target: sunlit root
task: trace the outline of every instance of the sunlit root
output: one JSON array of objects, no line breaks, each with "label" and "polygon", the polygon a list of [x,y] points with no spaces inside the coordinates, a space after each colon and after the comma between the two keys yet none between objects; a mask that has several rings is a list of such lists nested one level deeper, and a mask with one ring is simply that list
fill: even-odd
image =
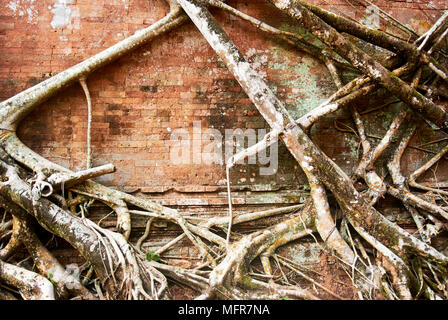
[{"label": "sunlit root", "polygon": [[53,286],[51,282],[42,276],[23,268],[4,262],[0,259],[0,279],[7,284],[18,289],[23,298],[29,300],[54,300],[55,298]]},{"label": "sunlit root", "polygon": [[[152,294],[146,292],[147,288],[143,287],[141,277],[152,278],[151,270],[142,267],[138,264],[135,252],[121,235],[98,227],[94,223],[87,219],[74,216],[70,212],[65,211],[43,198],[36,202],[32,199],[30,186],[23,182],[17,174],[17,170],[1,161],[2,170],[8,178],[8,182],[1,185],[0,190],[4,198],[15,203],[37,219],[43,227],[66,240],[74,247],[94,266],[95,270],[107,289],[108,295],[112,298],[122,297],[149,298]],[[152,292],[158,294],[157,290]],[[122,286],[123,282],[127,286]]]},{"label": "sunlit root", "polygon": [[[439,189],[445,182],[437,182],[433,185],[418,183],[417,179],[446,154],[447,146],[407,178],[401,172],[400,161],[422,117],[445,131],[448,126],[448,115],[433,96],[447,97],[443,87],[437,88],[438,77],[446,81],[448,77],[440,58],[444,45],[442,41],[448,32],[445,13],[428,32],[420,37],[376,6],[380,13],[410,36],[409,42],[380,31],[371,29],[302,1],[271,0],[272,4],[297,21],[322,43],[318,46],[298,34],[281,30],[216,0],[168,0],[170,11],[164,18],[104,51],[0,103],[0,206],[7,212],[9,220],[1,223],[0,278],[7,288],[17,288],[24,299],[163,299],[170,298],[169,280],[195,289],[198,299],[278,299],[283,298],[318,299],[314,293],[292,284],[286,273],[292,271],[339,300],[344,298],[300,271],[297,265],[275,252],[279,247],[307,236],[320,237],[326,245],[320,247],[335,257],[352,281],[359,298],[371,298],[380,291],[387,299],[448,298],[447,277],[448,257],[436,244],[437,236],[446,228],[447,208],[440,204],[447,192]],[[92,116],[92,103],[86,79],[92,72],[125,55],[158,35],[164,34],[186,21],[190,18],[237,81],[271,129],[264,139],[233,157],[226,165],[229,214],[207,219],[184,215],[180,211],[102,185],[92,179],[116,171],[112,164],[91,168],[92,154],[90,136]],[[299,119],[294,119],[283,103],[244,57],[208,10],[207,5],[215,6],[251,24],[256,28],[313,56],[325,65],[338,90],[326,100]],[[75,172],[47,160],[23,144],[15,132],[20,121],[40,104],[66,87],[77,82],[81,84],[87,99],[87,169]],[[252,212],[233,213],[230,185],[230,169],[240,160],[266,149],[276,138],[280,139],[304,172],[310,188],[310,196],[305,204]],[[321,150],[311,137],[311,126],[346,106],[352,114],[363,151],[362,157],[355,170],[357,184]],[[354,105],[357,101],[383,87],[404,102],[386,133],[375,147],[370,141],[361,118],[362,105]],[[84,283],[69,274],[39,239],[33,228],[35,221],[51,234],[62,238],[83,256],[89,269]],[[386,192],[400,200],[415,221],[418,233],[411,234],[376,209]],[[142,246],[155,219],[176,224],[181,233],[152,252],[145,253]],[[169,265],[167,251],[188,239],[203,260],[190,269]],[[100,202],[116,214],[116,232],[100,227],[103,217],[98,224],[89,219],[89,205]],[[38,274],[4,262],[20,249],[22,244],[28,251]],[[382,61],[376,60],[351,42],[352,37],[392,51]],[[233,225],[275,217],[279,222],[251,233],[241,235]],[[145,232],[134,247],[129,241],[135,234],[130,220],[134,214],[149,218]],[[380,174],[380,159],[394,146],[391,159],[386,159],[391,178]],[[362,75],[345,84],[342,67]],[[395,145],[400,129],[412,113],[413,118],[399,143]],[[437,194],[437,202],[415,193],[416,188]],[[265,274],[254,271],[259,258]],[[0,297],[14,297],[0,289]]]},{"label": "sunlit root", "polygon": [[22,230],[21,225],[19,220],[13,216],[13,223],[12,232],[9,240],[7,244],[4,248],[0,249],[0,259],[2,260],[6,260],[20,248],[21,244],[19,237],[22,232]]},{"label": "sunlit root", "polygon": [[[281,245],[309,234],[314,228],[314,220],[313,211],[310,206],[306,206],[299,216],[278,224],[271,228],[245,236],[236,242],[231,244],[229,252],[221,263],[216,266],[209,275],[209,288],[204,296],[209,298],[216,295],[220,296],[224,293],[242,295],[234,292],[230,293],[227,290],[238,287],[241,283],[252,284],[254,280],[249,277],[247,267],[255,258],[273,246],[277,247]],[[314,296],[302,289],[299,291],[292,291],[287,294],[296,295],[300,292],[303,298],[314,299]],[[224,294],[223,298],[228,298]],[[244,298],[244,295],[239,297]]]}]

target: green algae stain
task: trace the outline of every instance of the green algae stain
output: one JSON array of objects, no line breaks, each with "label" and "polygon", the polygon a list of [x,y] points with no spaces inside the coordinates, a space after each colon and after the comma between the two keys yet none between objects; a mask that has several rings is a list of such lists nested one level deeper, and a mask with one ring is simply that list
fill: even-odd
[{"label": "green algae stain", "polygon": [[286,107],[294,118],[298,118],[305,114],[319,105],[335,90],[334,85],[330,82],[326,82],[328,78],[325,67],[317,60],[306,55],[290,57],[284,54],[284,50],[276,47],[272,48],[273,54],[272,60],[269,63],[269,68],[282,71],[279,76],[278,87],[285,87],[287,91],[285,103]]}]

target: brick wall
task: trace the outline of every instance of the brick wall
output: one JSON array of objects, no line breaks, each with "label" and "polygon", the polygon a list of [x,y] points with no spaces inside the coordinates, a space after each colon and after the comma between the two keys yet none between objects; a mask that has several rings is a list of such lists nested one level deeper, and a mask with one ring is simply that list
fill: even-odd
[{"label": "brick wall", "polygon": [[[117,168],[117,173],[98,179],[106,184],[131,192],[139,192],[169,205],[224,205],[226,201],[224,192],[225,172],[223,165],[192,164],[174,165],[170,159],[171,135],[174,130],[184,128],[190,133],[192,141],[202,138],[193,132],[193,123],[200,124],[202,130],[213,128],[224,134],[225,129],[250,128],[255,130],[266,129],[266,124],[234,79],[193,25],[188,23],[169,34],[162,36],[109,66],[95,72],[88,80],[93,103],[92,144],[94,166],[112,162]],[[5,99],[91,56],[163,17],[169,7],[162,1],[156,0],[50,0],[0,0],[0,99]],[[335,90],[327,71],[318,61],[261,33],[251,26],[222,12],[214,13],[232,39],[296,118],[319,104]],[[81,86],[74,85],[52,98],[25,119],[18,134],[29,146],[48,159],[74,170],[84,167],[86,148],[87,107]],[[304,182],[303,174],[284,147],[279,146],[279,167],[276,175],[261,176],[257,164],[238,165],[230,174],[236,192],[235,201],[241,204],[282,204],[300,201],[301,195],[300,184]],[[313,137],[327,154],[348,171],[353,167],[358,143],[352,134],[335,130],[334,120],[351,124],[349,114],[341,112],[317,124],[312,132]],[[374,1],[381,7],[419,32],[426,30],[440,15],[440,9],[448,8],[447,1]],[[263,0],[229,1],[230,5],[284,30],[300,31],[296,24]],[[322,1],[313,2],[369,24],[377,23],[368,9],[340,0]],[[391,118],[365,115],[372,118],[367,128],[377,134],[384,133]],[[428,156],[416,151],[407,155],[410,160]],[[392,32],[393,28],[379,20],[380,27]],[[417,165],[417,161],[407,161],[410,167]]]}]

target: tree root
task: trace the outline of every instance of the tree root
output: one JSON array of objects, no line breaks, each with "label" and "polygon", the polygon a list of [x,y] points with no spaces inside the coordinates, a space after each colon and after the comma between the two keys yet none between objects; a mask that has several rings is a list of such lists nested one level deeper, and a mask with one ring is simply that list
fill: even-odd
[{"label": "tree root", "polygon": [[[0,205],[13,216],[12,220],[1,224],[2,236],[10,241],[0,251],[0,280],[11,287],[17,288],[24,299],[97,298],[86,284],[70,275],[42,243],[32,228],[34,220],[51,233],[64,239],[84,257],[99,279],[93,281],[99,299],[169,299],[169,278],[199,291],[198,299],[277,299],[281,298],[318,299],[317,295],[288,281],[283,269],[287,268],[338,299],[343,298],[303,273],[289,261],[277,255],[276,250],[285,244],[316,233],[337,257],[352,280],[360,298],[372,297],[372,291],[381,290],[387,299],[413,299],[423,295],[431,299],[447,297],[448,257],[430,244],[432,240],[446,225],[438,219],[448,219],[446,208],[426,200],[414,193],[411,187],[436,192],[441,198],[448,193],[417,182],[418,178],[446,154],[447,146],[408,177],[401,174],[400,161],[417,127],[414,121],[409,125],[387,164],[392,180],[392,185],[375,171],[379,160],[394,143],[401,126],[412,112],[406,109],[400,110],[384,136],[373,149],[369,141],[360,112],[353,104],[358,99],[383,87],[406,103],[414,111],[444,130],[448,127],[448,114],[428,96],[423,96],[418,90],[433,90],[434,83],[428,85],[428,72],[447,80],[446,72],[436,59],[439,53],[437,49],[447,32],[442,26],[446,19],[446,14],[424,35],[411,43],[368,28],[301,1],[270,0],[275,6],[294,18],[325,45],[321,48],[304,40],[300,35],[280,30],[235,9],[219,1],[169,0],[170,12],[161,20],[110,48],[63,72],[5,101],[0,104],[0,174]],[[234,156],[226,165],[228,175],[233,163],[267,148],[278,136],[297,161],[308,179],[311,198],[303,205],[234,215],[232,211],[230,180],[228,176],[229,217],[216,217],[203,221],[184,216],[178,211],[99,184],[90,179],[115,171],[113,164],[92,168],[90,139],[91,99],[85,79],[95,70],[128,53],[153,38],[175,28],[187,20],[187,15],[195,24],[201,33],[238,81],[249,98],[272,129],[261,142]],[[322,104],[298,119],[293,119],[284,105],[245,59],[207,9],[206,4],[220,8],[266,32],[314,56],[325,64],[338,90]],[[88,108],[87,170],[76,172],[62,167],[38,155],[19,140],[15,132],[20,121],[41,103],[57,93],[60,89],[78,81],[86,94]],[[322,152],[308,134],[313,124],[345,106],[349,105],[364,153],[354,173],[365,182],[368,192],[361,193],[342,169]],[[154,219],[170,221],[181,228],[182,233],[153,253],[160,255],[186,238],[198,249],[204,261],[189,270],[148,259],[142,247]],[[421,240],[387,219],[374,207],[387,193],[400,199],[415,221]],[[117,232],[113,232],[92,222],[84,210],[94,201],[102,202],[117,214]],[[338,32],[345,32],[370,43],[396,52],[380,63],[359,49]],[[278,224],[241,236],[231,232],[232,225],[287,214]],[[19,248],[23,244],[33,261],[39,274],[6,262]],[[149,217],[145,233],[134,246],[130,243],[132,214]],[[338,68],[357,68],[363,75],[344,85]],[[328,199],[329,194],[333,195],[344,217],[340,233]],[[259,257],[264,274],[253,273],[252,266]],[[278,263],[280,276],[275,275],[270,261]],[[346,221],[350,223],[358,235],[352,237]],[[359,236],[369,244],[369,253],[361,242]],[[1,289],[0,297],[14,298]],[[216,229],[227,232],[226,239]],[[80,204],[81,214],[75,211]],[[61,189],[62,196],[56,194]]]},{"label": "tree root", "polygon": [[29,300],[55,300],[53,286],[49,280],[35,273],[0,260],[0,279],[9,285],[18,288],[23,298]]}]

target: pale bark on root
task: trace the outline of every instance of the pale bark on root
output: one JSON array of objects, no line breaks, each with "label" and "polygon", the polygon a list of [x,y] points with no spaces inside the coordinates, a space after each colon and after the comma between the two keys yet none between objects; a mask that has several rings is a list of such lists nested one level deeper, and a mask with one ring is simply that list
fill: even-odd
[{"label": "pale bark on root", "polygon": [[3,208],[12,214],[18,226],[19,233],[18,238],[20,242],[24,244],[34,262],[35,265],[41,275],[49,279],[54,285],[59,298],[67,298],[70,293],[83,299],[96,299],[80,282],[80,281],[70,274],[65,269],[42,243],[31,228],[31,218],[23,209],[11,202],[5,201],[7,200],[0,195],[0,203]]},{"label": "pale bark on root", "polygon": [[379,158],[384,151],[391,143],[393,138],[396,134],[401,125],[408,115],[408,113],[404,110],[399,112],[390,125],[390,127],[380,142],[374,149],[370,150],[364,154],[359,164],[357,169],[355,170],[356,174],[361,175],[364,171],[369,170],[373,170],[375,161]]},{"label": "pale bark on root", "polygon": [[13,228],[13,221],[14,220],[10,219],[6,221],[2,221],[0,224],[0,237],[4,235],[12,226]]},{"label": "pale bark on root", "polygon": [[415,207],[418,207],[424,210],[434,214],[439,215],[448,220],[448,212],[443,209],[439,206],[424,200],[408,190],[403,188],[396,188],[392,186],[388,186],[388,193],[406,203]]},{"label": "pale bark on root", "polygon": [[355,260],[355,256],[352,250],[341,236],[331,215],[330,208],[324,186],[319,181],[316,176],[310,176],[309,183],[310,183],[311,193],[316,213],[316,220],[315,222],[316,228],[324,242],[337,253],[340,258],[348,265],[354,264]]},{"label": "pale bark on root", "polygon": [[[150,262],[158,269],[163,271],[165,275],[202,293],[197,299],[209,299],[215,297],[226,299],[268,299],[285,297],[315,299],[317,298],[306,290],[296,287],[287,287],[274,284],[266,284],[256,280],[249,276],[248,267],[255,258],[266,252],[272,252],[280,246],[309,234],[314,231],[314,218],[315,214],[310,201],[308,205],[302,206],[302,211],[298,216],[291,218],[263,231],[250,234],[233,243],[225,258],[211,271],[207,278],[201,275],[201,271],[187,270],[154,262]],[[215,220],[210,225],[226,224],[226,218]],[[247,221],[248,217],[242,217],[237,223]],[[269,295],[263,292],[269,288]]]},{"label": "pale bark on root", "polygon": [[22,231],[21,225],[18,219],[13,216],[13,226],[12,233],[9,240],[7,244],[4,248],[0,249],[0,259],[5,261],[11,256],[21,247],[21,243],[19,239],[20,234]]},{"label": "pale bark on root", "polygon": [[296,33],[284,31],[271,26],[228,5],[218,0],[207,0],[207,3],[213,6],[224,10],[235,16],[236,16],[248,22],[258,29],[264,32],[272,35],[301,50],[320,60],[325,64],[329,63],[334,66],[335,64],[344,68],[350,68],[351,66],[343,62],[341,58],[332,50],[328,47],[324,48],[320,48],[306,40],[300,35]]},{"label": "pale bark on root", "polygon": [[[347,176],[333,163],[323,155],[294,123],[281,103],[258,76],[250,67],[213,18],[204,7],[194,1],[188,0],[179,0],[179,2],[207,40],[234,75],[272,129],[280,131],[280,136],[288,149],[296,158],[308,177],[312,174],[317,174],[333,193],[344,210],[350,216],[353,226],[358,228],[368,222],[368,232],[372,232],[375,237],[384,242],[398,255],[404,257],[410,254],[409,250],[429,258],[443,265],[447,264],[448,258],[441,254],[436,250],[419,241],[377,213],[354,188]],[[380,249],[380,242],[376,241],[372,244]],[[222,283],[222,277],[216,284]]]},{"label": "pale bark on root", "polygon": [[399,295],[401,299],[405,299],[408,300],[412,299],[412,295],[409,289],[415,286],[415,279],[409,268],[401,258],[385,246],[375,238],[370,235],[362,226],[358,226],[350,221],[350,217],[349,219],[350,223],[354,226],[355,230],[368,242],[377,249],[380,254],[385,258],[388,263],[386,268],[391,272],[395,288]]},{"label": "pale bark on root", "polygon": [[[347,106],[354,105],[358,99],[360,99],[374,92],[378,87],[378,85],[372,82],[370,78],[365,76],[360,76],[341,87],[325,101],[317,107],[309,111],[309,112],[295,121],[303,128],[301,129],[308,131],[313,124],[327,116]],[[400,76],[412,70],[410,65],[407,64],[392,71],[395,76]],[[393,55],[390,60],[386,60],[388,67],[396,67],[399,63]]]},{"label": "pale bark on root", "polygon": [[421,43],[418,48],[418,50],[422,50],[427,43],[432,43],[431,38],[434,38],[438,29],[445,23],[448,18],[448,11],[445,11],[441,17],[435,22],[427,32],[419,37],[415,42],[416,43],[422,42]]},{"label": "pale bark on root", "polygon": [[355,174],[364,179],[369,188],[369,196],[372,200],[372,203],[376,203],[378,199],[384,196],[387,191],[387,187],[382,178],[379,177],[375,170],[374,164],[377,159],[382,155],[386,148],[390,146],[392,139],[397,133],[401,125],[409,114],[403,109],[394,119],[385,135],[378,145],[373,149],[370,148],[370,144],[368,141],[364,131],[365,130],[359,114],[355,111],[354,116],[356,125],[357,125],[364,151],[364,154],[355,170]]},{"label": "pale bark on root", "polygon": [[[91,103],[90,98],[85,80],[87,76],[97,69],[109,63],[134,50],[152,39],[173,29],[186,21],[186,16],[179,10],[179,6],[173,1],[169,1],[171,10],[166,16],[152,25],[145,29],[138,31],[133,35],[111,47],[76,65],[8,99],[0,104],[0,121],[3,134],[14,133],[20,120],[22,119],[37,106],[58,92],[64,87],[73,83],[77,80],[79,80],[86,94],[88,104],[90,109]],[[42,159],[29,150],[31,152],[24,154],[20,152],[15,153],[20,157],[19,162],[27,165],[37,173],[43,173],[47,178],[52,173],[65,173],[65,179],[71,179],[66,176],[69,171],[67,169],[54,165],[46,166],[35,161]],[[124,234],[127,239],[130,233],[130,216],[122,203],[115,204],[115,208],[118,216],[118,227]],[[90,148],[88,148],[88,161],[87,168],[89,169],[91,161],[90,156]],[[82,178],[76,177],[74,184],[81,182]],[[84,174],[84,180],[96,176],[94,175],[88,176]],[[17,139],[16,142],[19,147],[23,144]],[[36,157],[31,160],[26,157],[31,155]],[[5,144],[10,146],[10,142]],[[43,162],[48,164],[48,161]]]},{"label": "pale bark on root", "polygon": [[53,286],[51,282],[42,276],[26,269],[18,267],[0,260],[0,280],[9,285],[18,289],[23,298],[29,300],[54,300],[55,298]]},{"label": "pale bark on root", "polygon": [[[429,213],[438,214],[442,216],[446,215],[446,212],[438,206],[428,202],[410,192],[406,182],[412,179],[410,177],[407,179],[402,175],[400,166],[401,158],[416,130],[416,124],[413,120],[406,130],[404,134],[387,165],[387,167],[391,175],[393,183],[397,189],[389,188],[389,193],[400,199],[405,207],[411,215],[415,223],[423,241],[429,243],[433,237],[439,233],[443,227],[443,224]],[[427,227],[424,226],[423,221],[424,219],[415,207],[422,209],[425,216],[431,220],[434,224]]]},{"label": "pale bark on root", "polygon": [[[248,266],[256,257],[262,254],[267,250],[273,251],[273,247],[276,248],[291,241],[307,235],[314,229],[315,212],[311,205],[304,207],[299,216],[287,220],[276,225],[271,228],[245,236],[237,242],[231,244],[231,247],[226,256],[210,273],[208,282],[209,287],[204,297],[211,298],[215,296],[229,298],[222,294],[226,292],[231,288],[236,288],[240,285],[247,290],[254,283],[252,278],[248,277]],[[315,299],[313,295],[304,290],[300,290],[295,293],[300,293],[302,298]],[[285,296],[295,295],[291,292]]]},{"label": "pale bark on root", "polygon": [[13,301],[18,300],[12,293],[7,290],[4,289],[0,287],[0,300],[8,300]]},{"label": "pale bark on root", "polygon": [[415,188],[424,189],[422,190],[430,191],[434,192],[440,195],[448,195],[448,192],[443,190],[438,189],[429,187],[421,184],[416,181],[418,178],[430,168],[438,162],[448,151],[448,145],[447,145],[441,149],[436,155],[429,160],[423,165],[412,173],[410,174],[409,179],[409,185]]},{"label": "pale bark on root", "polygon": [[91,134],[92,112],[92,104],[90,94],[85,77],[79,77],[79,82],[84,92],[86,97],[88,110],[87,131],[87,140],[86,142],[87,146],[86,165],[86,169],[90,169],[92,166],[92,161],[91,140]]},{"label": "pale bark on root", "polygon": [[[87,219],[77,217],[68,212],[63,210],[44,198],[36,202],[33,198],[31,188],[18,176],[17,169],[0,161],[4,176],[8,177],[8,182],[3,182],[0,187],[0,192],[4,198],[16,204],[35,217],[40,224],[49,231],[63,238],[75,248],[93,265],[98,276],[99,276],[111,297],[127,297],[131,294],[136,299],[142,295],[146,298],[150,296],[143,287],[141,278],[152,271],[139,268],[134,251],[119,234],[115,234],[96,226]],[[117,282],[115,274],[120,275]],[[126,282],[126,286],[121,285]]]},{"label": "pale bark on root", "polygon": [[415,57],[418,56],[417,49],[412,45],[400,39],[387,34],[379,30],[375,30],[349,19],[343,17],[304,1],[299,1],[301,5],[302,5],[308,9],[327,23],[332,26],[340,32],[348,33],[375,45],[406,56],[411,56]]},{"label": "pale bark on root", "polygon": [[402,156],[406,149],[417,128],[417,125],[415,121],[411,120],[411,122],[405,132],[394,152],[392,157],[388,163],[387,166],[391,175],[394,185],[401,187],[403,187],[405,183],[405,178],[401,172],[401,162]]},{"label": "pale bark on root", "polygon": [[303,6],[296,1],[270,0],[275,6],[297,20],[303,26],[307,29],[336,52],[349,61],[357,68],[376,82],[380,84],[426,118],[442,128],[448,128],[448,115],[443,108],[437,105],[422,95],[398,77],[393,74],[385,68],[378,62],[347,40],[332,27],[327,24]]},{"label": "pale bark on root", "polygon": [[300,164],[305,173],[310,172],[320,177],[322,181],[332,192],[340,204],[351,217],[354,224],[365,225],[366,221],[370,224],[368,230],[402,256],[409,248],[444,265],[448,263],[448,258],[434,249],[419,241],[397,226],[388,221],[371,206],[366,201],[355,189],[347,175],[334,163],[323,154],[293,121],[283,105],[256,73],[252,69],[241,54],[205,8],[191,0],[180,0],[179,2],[212,47],[234,75],[257,108],[273,130],[278,130],[285,145]]},{"label": "pale bark on root", "polygon": [[[0,104],[0,147],[0,169],[3,179],[0,184],[1,206],[10,209],[15,218],[9,244],[0,251],[0,259],[8,257],[23,243],[36,263],[36,267],[43,276],[50,274],[54,287],[42,276],[10,265],[0,260],[0,279],[21,290],[25,298],[54,298],[53,289],[62,297],[74,295],[92,299],[92,294],[75,279],[71,278],[59,263],[42,244],[30,227],[33,217],[48,231],[66,240],[92,265],[104,288],[106,298],[137,299],[157,299],[167,297],[167,277],[200,291],[200,298],[262,299],[287,297],[317,299],[311,292],[300,287],[257,280],[250,271],[251,263],[259,256],[267,279],[272,279],[271,258],[280,246],[317,232],[342,262],[354,268],[361,263],[353,243],[351,248],[336,227],[336,222],[330,211],[327,190],[331,192],[353,228],[376,250],[379,266],[370,270],[383,276],[388,273],[392,280],[391,284],[382,276],[380,282],[388,296],[411,299],[416,291],[425,291],[430,296],[437,296],[430,287],[431,280],[422,276],[417,280],[408,262],[415,257],[426,259],[437,282],[437,275],[431,266],[444,271],[448,264],[448,257],[423,241],[419,240],[385,218],[373,205],[386,192],[386,185],[375,171],[374,164],[392,142],[406,116],[406,111],[400,112],[379,144],[372,150],[360,116],[356,108],[351,108],[362,144],[364,153],[357,171],[374,194],[372,201],[356,190],[351,180],[342,169],[327,157],[307,135],[311,126],[322,118],[383,86],[435,124],[446,129],[448,116],[444,110],[416,90],[422,77],[422,65],[427,64],[433,72],[445,79],[444,71],[432,57],[418,51],[414,45],[359,25],[299,1],[270,1],[276,6],[297,20],[328,47],[321,49],[302,41],[300,36],[274,28],[218,1],[169,0],[171,11],[158,22],[85,61],[5,101]],[[79,81],[85,92],[89,109],[88,128],[91,121],[91,100],[85,79],[95,70],[126,54],[154,37],[168,32],[188,19],[181,6],[233,75],[272,129],[260,143],[236,155],[227,165],[227,173],[236,161],[265,149],[278,136],[304,171],[311,188],[311,196],[305,205],[248,213],[227,217],[213,218],[203,222],[182,216],[179,211],[104,186],[89,179],[115,171],[112,165],[90,168],[91,154],[90,137],[87,142],[87,170],[73,172],[43,158],[24,145],[17,137],[15,131],[20,121],[33,109],[68,85]],[[339,90],[325,102],[296,121],[245,59],[205,7],[210,3],[293,45],[299,45],[326,65]],[[178,225],[183,233],[154,252],[160,254],[184,238],[188,238],[206,261],[194,269],[186,269],[146,260],[140,246],[148,234],[152,219],[168,220]],[[389,165],[394,184],[387,189],[389,193],[401,199],[404,205],[421,208],[430,220],[437,221],[436,216],[448,217],[443,207],[426,201],[410,192],[400,171],[399,161],[412,135],[406,135]],[[81,217],[74,215],[76,205],[95,200],[102,202],[117,213],[117,233],[100,227],[85,217],[82,209]],[[273,226],[238,238],[231,236],[231,225],[295,211],[302,208],[300,213]],[[324,21],[341,31],[347,32],[359,38],[399,53],[402,57],[392,56],[380,63],[357,48]],[[145,235],[139,239],[136,248],[129,244],[132,213],[150,217]],[[336,68],[341,64],[341,56],[364,74],[344,86]],[[443,151],[411,176],[410,181],[417,188],[416,178],[443,156]],[[224,228],[228,225],[227,241],[213,231],[212,227]],[[69,192],[69,200],[52,193],[66,188]],[[433,31],[421,40],[432,44]],[[400,78],[413,75],[411,85]],[[17,166],[16,162],[30,170],[34,176]],[[96,284],[98,295],[104,299],[100,286]],[[21,271],[11,278],[12,269]],[[416,209],[409,207],[414,219]],[[362,258],[369,260],[364,249]]]},{"label": "pale bark on root", "polygon": [[[124,208],[127,204],[135,206],[153,213],[157,217],[170,220],[180,225],[183,229],[187,236],[199,249],[203,255],[208,257],[213,262],[213,258],[209,255],[207,250],[200,240],[196,238],[188,228],[183,218],[176,209],[167,208],[148,200],[139,198],[117,190],[109,188],[91,180],[87,180],[81,185],[74,187],[71,190],[77,193],[103,202],[116,208]],[[69,170],[51,162],[42,157],[24,145],[13,132],[6,132],[3,136],[1,143],[5,150],[15,160],[36,172],[44,172],[47,174],[59,173],[65,175],[70,175],[74,174]],[[128,216],[128,211],[122,210],[122,219],[126,224],[121,224],[123,229],[128,233],[130,229],[130,220]]]},{"label": "pale bark on root", "polygon": [[111,47],[76,65],[22,92],[0,103],[0,127],[5,130],[15,130],[22,119],[33,110],[36,105],[40,104],[48,99],[65,87],[87,76],[99,68],[112,62],[133,50],[141,46],[150,40],[173,29],[186,21],[186,17],[180,12],[176,6],[165,17],[145,29],[139,30],[133,35]]}]

